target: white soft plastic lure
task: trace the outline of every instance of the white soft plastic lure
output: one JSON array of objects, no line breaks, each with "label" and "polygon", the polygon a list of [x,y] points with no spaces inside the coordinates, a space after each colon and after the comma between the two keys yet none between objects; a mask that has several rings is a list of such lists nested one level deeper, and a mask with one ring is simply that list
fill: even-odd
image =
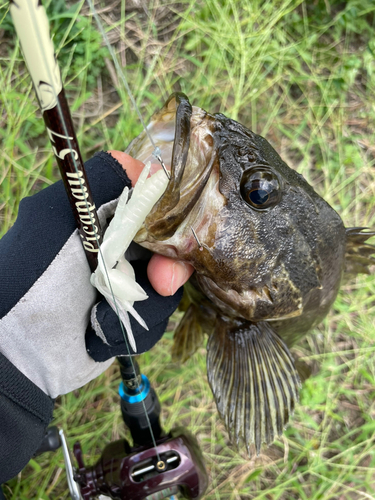
[{"label": "white soft plastic lure", "polygon": [[131,198],[129,200],[129,189],[126,187],[120,197],[114,216],[105,233],[98,259],[98,266],[91,278],[91,282],[106,299],[112,308],[119,316],[126,330],[129,342],[134,352],[137,352],[136,344],[129,320],[128,311],[148,331],[147,325],[133,307],[134,302],[149,298],[140,285],[136,283],[134,270],[131,265],[125,258],[125,252],[154,205],[164,192],[168,183],[168,179],[163,170],[158,171],[148,178],[151,166],[151,162],[147,162],[132,192]]}]

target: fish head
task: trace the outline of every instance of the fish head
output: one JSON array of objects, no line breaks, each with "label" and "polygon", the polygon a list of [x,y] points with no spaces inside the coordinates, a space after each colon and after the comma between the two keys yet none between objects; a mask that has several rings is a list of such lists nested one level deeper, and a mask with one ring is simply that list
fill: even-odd
[{"label": "fish head", "polygon": [[[300,174],[289,167],[266,140],[235,121],[220,114],[212,115],[197,107],[192,107],[184,94],[174,94],[151,120],[148,130],[171,172],[171,179],[166,191],[147,218],[143,227],[137,235],[136,241],[155,252],[192,264],[196,271],[194,280],[206,296],[226,315],[253,321],[281,321],[299,318],[309,328],[323,317],[336,297],[344,267],[346,238],[345,229],[340,217],[313,189]],[[149,141],[145,132],[130,144],[126,152],[144,162],[152,158],[154,147]]]}]

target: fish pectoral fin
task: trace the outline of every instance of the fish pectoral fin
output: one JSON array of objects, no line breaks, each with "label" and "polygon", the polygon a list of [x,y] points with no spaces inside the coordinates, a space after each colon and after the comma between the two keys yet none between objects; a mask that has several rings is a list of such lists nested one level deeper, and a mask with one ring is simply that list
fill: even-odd
[{"label": "fish pectoral fin", "polygon": [[258,456],[262,443],[270,445],[277,435],[281,435],[298,401],[298,394],[301,383],[291,355],[286,345],[266,322],[255,323],[235,321],[218,317],[215,330],[208,340],[207,370],[209,383],[213,392],[219,413],[223,420],[231,439],[238,445],[245,443],[249,455],[251,455],[251,448],[254,444]]},{"label": "fish pectoral fin", "polygon": [[199,320],[199,316],[196,305],[190,304],[178,326],[175,331],[172,349],[172,361],[182,363],[189,359],[203,343],[204,337],[204,332],[202,328],[201,323]]}]

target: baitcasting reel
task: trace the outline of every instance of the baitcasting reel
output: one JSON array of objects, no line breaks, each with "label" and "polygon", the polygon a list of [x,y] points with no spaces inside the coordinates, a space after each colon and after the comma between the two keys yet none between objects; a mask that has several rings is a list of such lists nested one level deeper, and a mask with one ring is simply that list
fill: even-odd
[{"label": "baitcasting reel", "polygon": [[138,365],[126,356],[119,359],[123,381],[120,385],[121,407],[124,422],[130,430],[134,444],[132,448],[125,439],[109,443],[105,448],[99,460],[94,466],[86,467],[83,460],[82,450],[79,442],[75,443],[73,452],[79,467],[74,470],[63,430],[58,431],[63,451],[71,496],[73,500],[115,499],[122,500],[160,500],[178,494],[189,500],[199,500],[207,487],[208,479],[201,452],[194,437],[181,428],[172,430],[167,436],[163,432],[159,422],[160,405],[155,392],[150,386],[148,378],[140,374]]},{"label": "baitcasting reel", "polygon": [[79,443],[74,444],[74,453],[79,468],[74,471],[70,461],[69,453],[65,443],[64,450],[64,456],[66,463],[70,489],[73,500],[90,500],[109,497],[113,499],[130,500],[159,500],[179,493],[185,498],[192,500],[201,498],[207,486],[207,478],[196,441],[192,436],[176,429],[169,435],[157,442],[156,448],[132,448],[126,440],[118,440],[107,445],[97,463],[90,467],[85,467],[83,460],[81,447]]}]

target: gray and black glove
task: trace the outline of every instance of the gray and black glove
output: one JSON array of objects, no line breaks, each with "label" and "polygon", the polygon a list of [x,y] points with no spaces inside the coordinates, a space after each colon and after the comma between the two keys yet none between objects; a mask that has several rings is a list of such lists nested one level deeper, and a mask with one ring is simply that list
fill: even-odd
[{"label": "gray and black glove", "polygon": [[[118,319],[108,304],[103,299],[98,303],[97,291],[90,284],[90,271],[75,225],[75,221],[62,182],[58,182],[33,196],[22,200],[17,221],[0,242],[0,422],[0,484],[18,473],[26,464],[41,442],[45,429],[52,417],[53,399],[82,386],[103,372],[112,362],[115,355],[127,354]],[[149,327],[148,332],[134,320],[132,326],[139,353],[149,350],[163,335],[168,319],[179,303],[181,290],[171,297],[163,297],[156,293],[148,282],[146,271],[147,259],[132,262],[137,280],[149,296],[146,301],[136,302],[134,306]],[[103,152],[96,155],[85,164],[95,203],[101,220],[114,205],[111,201],[118,198],[124,187],[132,185],[121,165],[108,154]]]}]

